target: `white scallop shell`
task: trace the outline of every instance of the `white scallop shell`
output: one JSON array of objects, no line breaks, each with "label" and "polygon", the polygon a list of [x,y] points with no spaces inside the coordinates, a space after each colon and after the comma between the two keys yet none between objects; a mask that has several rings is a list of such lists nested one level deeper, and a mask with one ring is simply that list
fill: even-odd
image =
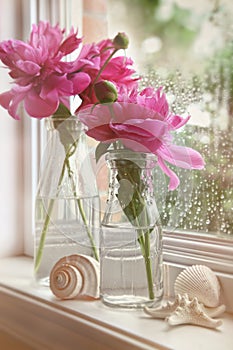
[{"label": "white scallop shell", "polygon": [[214,318],[220,315],[225,312],[226,308],[225,304],[224,306],[223,304],[213,308],[206,307],[202,304],[205,310],[205,313],[210,317]]},{"label": "white scallop shell", "polygon": [[216,276],[212,270],[206,266],[202,265],[194,265],[187,268],[180,273],[176,279],[174,286],[175,295],[180,294],[188,294],[190,299],[197,297],[198,301],[202,303],[208,307],[215,307],[219,305],[220,295],[220,285],[218,280]]},{"label": "white scallop shell", "polygon": [[50,288],[54,295],[58,298],[62,299],[85,298],[92,298],[96,299],[99,298],[99,280],[100,272],[99,263],[93,258],[88,256],[75,254],[68,256],[64,257],[57,261],[50,273]]},{"label": "white scallop shell", "polygon": [[209,328],[216,328],[222,325],[222,321],[214,319],[208,316],[205,312],[202,304],[199,303],[197,298],[194,298],[192,301],[186,300],[182,306],[178,306],[176,310],[169,316],[165,319],[169,324],[170,325],[175,326],[173,325],[190,324],[206,327]]}]

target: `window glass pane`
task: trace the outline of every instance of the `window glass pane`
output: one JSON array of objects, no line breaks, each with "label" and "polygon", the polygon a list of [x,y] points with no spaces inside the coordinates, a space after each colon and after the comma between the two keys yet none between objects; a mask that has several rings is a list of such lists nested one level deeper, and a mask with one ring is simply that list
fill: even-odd
[{"label": "window glass pane", "polygon": [[188,124],[178,133],[174,136],[179,144],[189,146],[197,150],[204,156],[206,163],[205,169],[201,171],[189,171],[173,167],[182,182],[176,191],[171,192],[167,191],[167,180],[158,168],[155,186],[158,198],[158,204],[164,225],[172,228],[228,235],[233,237],[233,89],[233,9],[231,0],[208,1],[174,0],[121,0],[116,3],[114,0],[108,0],[110,36],[114,36],[117,31],[126,31],[130,38],[130,46],[127,53],[135,60],[136,68],[143,77],[141,84],[157,87],[164,85],[174,112],[179,114],[188,113],[192,116]]}]

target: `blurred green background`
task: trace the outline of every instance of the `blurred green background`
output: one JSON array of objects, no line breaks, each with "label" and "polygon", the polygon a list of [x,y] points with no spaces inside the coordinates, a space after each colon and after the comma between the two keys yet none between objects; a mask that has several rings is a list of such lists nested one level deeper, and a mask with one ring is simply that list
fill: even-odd
[{"label": "blurred green background", "polygon": [[141,86],[151,85],[157,87],[163,85],[174,112],[178,113],[191,114],[190,122],[178,133],[173,136],[179,144],[190,146],[199,151],[205,159],[206,163],[205,169],[201,171],[190,171],[173,168],[180,178],[181,184],[176,191],[171,192],[167,191],[167,180],[158,168],[156,172],[155,185],[158,206],[161,214],[163,225],[171,229],[212,233],[226,237],[233,237],[233,94],[233,8],[231,0],[193,0],[108,0],[109,26],[109,32],[112,37],[119,31],[125,31],[130,39],[130,44],[127,54],[134,59],[137,70],[142,76]]}]

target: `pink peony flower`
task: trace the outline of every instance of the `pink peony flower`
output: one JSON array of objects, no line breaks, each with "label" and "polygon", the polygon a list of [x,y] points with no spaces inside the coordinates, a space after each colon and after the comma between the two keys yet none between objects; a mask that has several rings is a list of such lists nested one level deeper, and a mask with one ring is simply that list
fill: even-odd
[{"label": "pink peony flower", "polygon": [[[90,76],[85,72],[80,72],[79,69],[84,63],[77,60],[73,62],[65,62],[64,58],[79,47],[81,40],[77,35],[72,28],[67,38],[63,40],[64,31],[60,29],[57,25],[53,27],[47,22],[41,22],[37,25],[33,25],[29,41],[25,43],[19,40],[11,40],[0,42],[0,59],[10,70],[9,74],[14,80],[15,84],[11,90],[0,95],[0,104],[7,109],[10,115],[15,119],[19,119],[18,108],[20,103],[24,101],[24,106],[28,114],[33,117],[39,118],[48,117],[56,111],[60,102],[68,105],[68,97],[82,92],[90,84]],[[86,65],[93,64],[85,61]]]},{"label": "pink peony flower", "polygon": [[118,101],[122,101],[124,95],[129,93],[132,89],[137,88],[138,77],[134,77],[135,71],[132,67],[133,65],[133,60],[124,56],[112,57],[115,51],[114,45],[112,40],[108,39],[107,40],[103,40],[96,44],[88,45],[88,48],[84,47],[82,54],[82,58],[86,58],[90,62],[94,62],[92,67],[83,66],[82,71],[88,73],[91,79],[90,85],[79,95],[82,100],[82,105],[77,109],[79,110],[85,106],[89,104],[94,104],[98,102],[93,87],[96,83],[100,81],[107,80],[114,84],[118,93]]},{"label": "pink peony flower", "polygon": [[164,173],[170,178],[169,189],[173,190],[177,188],[179,184],[179,180],[177,176],[165,163],[168,162],[179,167],[189,169],[202,169],[204,166],[204,162],[200,154],[196,151],[190,148],[176,145],[172,143],[172,138],[171,131],[183,125],[188,121],[189,117],[184,118],[170,113],[165,94],[161,94],[161,89],[155,90],[150,98],[147,94],[149,90],[142,92],[137,98],[142,104],[137,103],[117,102],[106,105],[88,106],[79,112],[78,116],[83,123],[88,126],[87,134],[98,141],[108,143],[120,140],[125,147],[137,152],[155,153],[158,158],[158,164]]}]

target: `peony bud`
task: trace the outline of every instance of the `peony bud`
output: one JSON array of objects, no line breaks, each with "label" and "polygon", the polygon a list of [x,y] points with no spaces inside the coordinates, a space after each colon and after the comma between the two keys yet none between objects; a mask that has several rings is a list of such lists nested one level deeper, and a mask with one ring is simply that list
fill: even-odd
[{"label": "peony bud", "polygon": [[104,80],[99,82],[94,85],[94,89],[96,97],[100,103],[107,103],[114,102],[116,101],[118,96],[116,88],[114,84],[107,80]]},{"label": "peony bud", "polygon": [[129,40],[127,35],[123,32],[119,32],[115,37],[113,40],[113,42],[114,48],[118,50],[119,49],[127,49],[129,44]]}]

